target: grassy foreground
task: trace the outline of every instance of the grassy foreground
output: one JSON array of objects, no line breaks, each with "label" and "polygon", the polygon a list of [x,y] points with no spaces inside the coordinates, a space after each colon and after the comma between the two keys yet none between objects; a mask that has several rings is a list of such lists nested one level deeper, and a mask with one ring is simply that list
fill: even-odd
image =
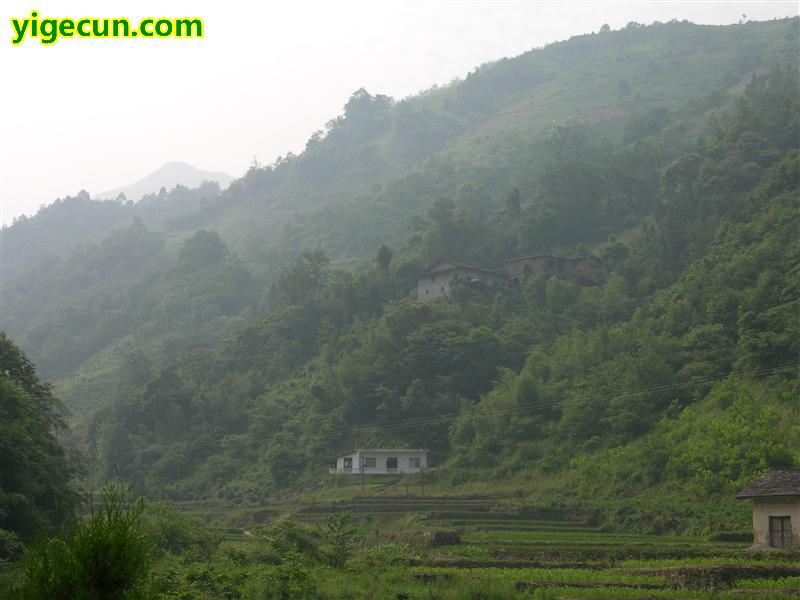
[{"label": "grassy foreground", "polygon": [[146,508],[117,494],[78,525],[72,535],[30,549],[24,562],[9,566],[0,575],[0,595],[19,598],[70,597],[204,599],[417,599],[600,598],[781,598],[800,595],[800,557],[796,554],[755,555],[747,553],[748,541],[712,541],[708,536],[660,535],[611,531],[595,522],[591,512],[545,508],[488,496],[400,495],[354,496],[325,501],[293,502],[258,507],[182,506],[153,501]]},{"label": "grassy foreground", "polygon": [[[383,495],[346,498],[342,493],[338,499],[237,510],[240,528],[227,528],[211,562],[171,565],[169,575],[187,581],[204,581],[220,597],[245,598],[418,599],[585,598],[779,598],[800,594],[800,564],[796,555],[759,556],[747,553],[748,541],[727,542],[711,541],[708,536],[649,535],[606,530],[579,511],[555,511],[483,496]],[[347,520],[346,561],[331,565],[331,523],[343,518]],[[216,520],[225,519],[225,510],[194,506],[194,511]],[[175,597],[208,597],[186,590],[174,589]]]}]

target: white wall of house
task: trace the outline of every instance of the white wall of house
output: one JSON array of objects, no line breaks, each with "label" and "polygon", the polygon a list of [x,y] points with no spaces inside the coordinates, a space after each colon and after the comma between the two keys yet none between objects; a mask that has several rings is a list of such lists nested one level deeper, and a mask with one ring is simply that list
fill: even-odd
[{"label": "white wall of house", "polygon": [[800,496],[793,497],[759,497],[753,498],[753,511],[754,549],[760,549],[765,550],[770,548],[770,517],[790,517],[792,533],[792,547],[800,549]]},{"label": "white wall of house", "polygon": [[363,474],[368,475],[384,475],[416,473],[428,467],[428,451],[424,449],[359,449],[352,453],[337,458],[336,468],[330,472],[357,474],[362,474],[361,466],[363,463]]},{"label": "white wall of house", "polygon": [[417,288],[417,300],[420,302],[429,302],[449,295],[454,274],[451,270],[443,273],[435,273],[427,274],[418,279]]},{"label": "white wall of house", "polygon": [[511,280],[503,273],[494,274],[486,271],[480,271],[467,268],[458,268],[456,269],[426,274],[418,279],[416,294],[418,302],[427,302],[436,300],[450,295],[454,284],[476,281],[487,287],[509,289],[513,287]]}]

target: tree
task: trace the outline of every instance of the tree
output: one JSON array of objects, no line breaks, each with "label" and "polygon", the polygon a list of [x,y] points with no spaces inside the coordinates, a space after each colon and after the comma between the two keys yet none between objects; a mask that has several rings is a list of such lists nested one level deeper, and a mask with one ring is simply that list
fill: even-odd
[{"label": "tree", "polygon": [[228,255],[228,249],[224,243],[216,232],[210,231],[200,230],[184,242],[179,251],[177,259],[178,269],[185,273],[193,272],[207,265],[219,262]]},{"label": "tree", "polygon": [[338,568],[343,567],[352,554],[352,536],[356,533],[356,528],[352,526],[352,516],[350,512],[345,512],[338,514],[333,514],[329,515],[326,528],[324,534],[326,540],[330,547],[329,560],[331,566]]},{"label": "tree", "polygon": [[77,459],[67,453],[57,438],[65,429],[65,408],[53,394],[50,385],[40,382],[33,365],[24,354],[4,333],[0,331],[0,528],[13,531],[26,541],[31,539],[36,531],[50,528],[62,523],[78,499],[71,486],[72,477],[79,471]]},{"label": "tree", "polygon": [[506,207],[510,214],[516,217],[520,215],[521,205],[521,195],[520,191],[517,187],[513,187],[509,192],[506,198]]},{"label": "tree", "polygon": [[385,245],[382,245],[379,249],[376,257],[376,261],[378,264],[382,272],[387,273],[389,269],[393,256],[392,250]]},{"label": "tree", "polygon": [[278,283],[278,288],[281,299],[293,304],[301,302],[322,288],[328,279],[327,266],[330,261],[321,249],[304,251],[292,267],[281,274]]},{"label": "tree", "polygon": [[568,282],[562,280],[552,275],[548,280],[546,288],[546,299],[548,307],[557,312],[562,312],[577,300],[577,291],[574,285]]}]

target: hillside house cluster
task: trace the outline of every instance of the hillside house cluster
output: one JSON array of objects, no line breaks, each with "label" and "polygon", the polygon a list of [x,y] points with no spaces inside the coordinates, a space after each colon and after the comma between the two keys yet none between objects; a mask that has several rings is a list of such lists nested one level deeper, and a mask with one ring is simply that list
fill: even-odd
[{"label": "hillside house cluster", "polygon": [[600,280],[603,270],[602,262],[596,256],[566,257],[543,255],[514,257],[503,261],[499,269],[489,269],[446,259],[438,259],[431,264],[417,282],[416,299],[421,302],[430,302],[450,295],[453,288],[458,285],[469,285],[492,289],[511,289],[518,286],[520,280],[526,276],[540,275],[553,276],[594,283]]}]

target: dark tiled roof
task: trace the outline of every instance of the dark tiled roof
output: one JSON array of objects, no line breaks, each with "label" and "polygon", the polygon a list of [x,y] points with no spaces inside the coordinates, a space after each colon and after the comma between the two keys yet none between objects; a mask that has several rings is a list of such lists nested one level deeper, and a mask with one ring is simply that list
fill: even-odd
[{"label": "dark tiled roof", "polygon": [[800,470],[796,469],[772,469],[760,478],[750,485],[746,487],[737,494],[735,498],[745,498],[779,496],[800,496]]},{"label": "dark tiled roof", "polygon": [[405,452],[422,453],[428,452],[428,449],[424,448],[359,448],[354,451],[357,452],[384,452],[403,453]]},{"label": "dark tiled roof", "polygon": [[[484,273],[505,278],[509,275],[503,271],[499,271],[478,266],[445,259],[440,259],[431,263],[426,270],[427,275],[434,272],[443,273],[455,270],[461,269]],[[438,265],[443,263],[447,266],[443,268],[437,268]]]},{"label": "dark tiled roof", "polygon": [[603,262],[596,256],[592,254],[580,256],[558,256],[542,254],[537,255],[532,255],[518,256],[502,260],[502,264],[524,261],[539,258],[545,258],[562,260],[567,261],[595,261],[599,263]]}]

